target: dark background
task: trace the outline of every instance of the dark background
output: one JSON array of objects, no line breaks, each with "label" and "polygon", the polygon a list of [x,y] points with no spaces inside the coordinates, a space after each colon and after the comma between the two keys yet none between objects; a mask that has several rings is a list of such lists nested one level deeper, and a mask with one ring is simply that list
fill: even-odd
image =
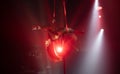
[{"label": "dark background", "polygon": [[[7,1],[1,1],[0,4],[0,13],[1,23],[0,21],[1,39],[1,57],[2,55],[1,62],[1,66],[2,72],[1,74],[28,74],[39,74],[37,73],[44,74],[61,74],[62,72],[62,68],[61,63],[56,63],[50,62],[51,66],[46,65],[48,64],[46,56],[47,58],[46,52],[44,48],[44,42],[46,38],[46,33],[45,33],[41,31],[37,31],[35,32],[31,30],[31,28],[33,24],[37,24],[42,26],[46,26],[49,25],[50,21],[52,20],[53,6],[53,0],[11,0]],[[103,10],[104,19],[105,23],[104,27],[105,31],[106,41],[108,47],[107,51],[109,54],[108,58],[109,60],[108,70],[108,74],[119,74],[120,72],[120,45],[120,30],[119,32],[120,24],[120,7],[119,0],[100,0],[100,2],[104,9]],[[93,4],[94,0],[66,0],[67,18],[67,19],[69,26],[75,29],[79,26],[80,28],[84,26],[84,27],[88,26],[84,24],[86,24],[87,17]],[[65,23],[60,23],[64,21],[63,16],[63,10],[61,6],[61,1],[57,0],[56,13],[56,17],[58,25],[58,26]],[[78,53],[73,56],[72,54],[71,57],[73,58],[70,58],[66,61],[67,65],[67,73],[70,74],[74,74],[75,68],[75,66],[73,70],[74,63],[78,57]]]}]

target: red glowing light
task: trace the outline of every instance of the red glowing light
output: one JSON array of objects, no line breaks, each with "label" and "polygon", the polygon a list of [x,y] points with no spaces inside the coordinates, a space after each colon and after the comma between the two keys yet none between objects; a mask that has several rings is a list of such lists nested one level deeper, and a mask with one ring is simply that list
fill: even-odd
[{"label": "red glowing light", "polygon": [[102,10],[103,8],[104,7],[101,6],[97,7],[97,10]]},{"label": "red glowing light", "polygon": [[104,30],[105,29],[101,29],[102,33]]},{"label": "red glowing light", "polygon": [[58,40],[60,39],[53,41],[52,41],[48,47],[48,53],[53,60],[55,61],[58,60],[56,61],[61,61],[64,56],[65,56],[66,52],[66,44],[64,44],[64,40],[60,40],[62,39]]},{"label": "red glowing light", "polygon": [[99,18],[101,18],[101,15],[99,15]]},{"label": "red glowing light", "polygon": [[101,10],[102,8],[102,6],[99,6],[98,9]]},{"label": "red glowing light", "polygon": [[56,48],[56,52],[61,53],[62,53],[63,49],[61,46],[57,46]]},{"label": "red glowing light", "polygon": [[74,44],[77,39],[76,36],[72,33],[67,33],[65,34],[64,35],[62,38],[59,38],[53,41],[51,41],[47,48],[48,52],[49,55],[52,60],[57,61],[62,61],[64,57],[68,55],[69,52],[73,49],[74,49],[73,46],[73,42]]}]

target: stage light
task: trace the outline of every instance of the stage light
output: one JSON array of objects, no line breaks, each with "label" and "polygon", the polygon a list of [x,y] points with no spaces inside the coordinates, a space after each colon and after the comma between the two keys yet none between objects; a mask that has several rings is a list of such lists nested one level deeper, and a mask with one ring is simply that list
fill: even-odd
[{"label": "stage light", "polygon": [[101,18],[101,15],[99,15],[99,18]]},{"label": "stage light", "polygon": [[67,53],[66,48],[67,43],[64,43],[64,40],[58,39],[54,41],[50,41],[52,42],[48,45],[47,50],[48,53],[50,57],[53,61],[62,61],[62,60],[66,54]]},{"label": "stage light", "polygon": [[102,33],[104,30],[105,29],[101,29]]},{"label": "stage light", "polygon": [[94,5],[95,9],[98,9],[98,3],[99,5],[98,0],[95,0],[95,4]]},{"label": "stage light", "polygon": [[98,10],[102,10],[102,6],[100,6],[99,5]]},{"label": "stage light", "polygon": [[48,54],[53,61],[56,60],[54,61],[58,60],[56,61],[62,61],[63,58],[69,54],[70,51],[71,53],[71,50],[74,50],[74,44],[75,44],[77,40],[77,36],[73,33],[71,33],[67,32],[66,34],[65,32],[63,36],[59,38],[54,40],[49,40],[51,41],[47,40],[45,43],[47,50]]},{"label": "stage light", "polygon": [[[100,31],[98,33],[95,31],[98,31],[98,29],[96,30],[97,27],[100,21],[101,24],[100,18],[102,17],[99,12],[98,10],[101,10],[102,8],[103,7],[99,6],[99,1],[97,0],[95,0],[93,10],[92,8],[92,13],[90,19],[90,24],[88,28],[88,33],[86,35],[87,38],[86,43],[84,46],[84,50],[86,50],[84,57],[83,57],[81,65],[80,64],[81,71],[78,72],[81,74],[98,74],[103,67],[104,67],[102,63],[101,65],[102,59],[104,59],[103,54],[104,56],[103,43],[104,29],[100,29]],[[97,35],[95,34],[97,33]]]},{"label": "stage light", "polygon": [[63,49],[63,47],[59,46],[57,46],[55,50],[56,50],[57,53],[62,53]]},{"label": "stage light", "polygon": [[89,47],[83,60],[81,68],[82,72],[81,70],[81,74],[98,74],[100,69],[102,69],[104,67],[102,63],[100,62],[102,61],[101,58],[104,59],[104,57],[102,56],[104,52],[103,53],[104,49],[103,51],[103,44],[102,46],[103,42],[103,37],[104,29],[100,29],[100,30],[96,38],[93,38],[96,40],[93,42],[94,43],[88,46]]}]

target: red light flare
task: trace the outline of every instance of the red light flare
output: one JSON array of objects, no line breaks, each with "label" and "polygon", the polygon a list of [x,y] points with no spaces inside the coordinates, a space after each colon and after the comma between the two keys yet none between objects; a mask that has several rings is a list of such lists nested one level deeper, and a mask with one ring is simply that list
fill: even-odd
[{"label": "red light flare", "polygon": [[54,42],[54,44],[53,44],[55,56],[61,59],[64,57],[67,52],[67,43],[64,43],[64,40],[56,40],[58,41]]},{"label": "red light flare", "polygon": [[64,43],[64,40],[60,39],[57,40],[53,41],[52,41],[50,45],[48,47],[48,54],[49,54],[51,59],[55,61],[61,61],[63,59],[67,52],[67,43]]},{"label": "red light flare", "polygon": [[49,54],[51,59],[54,61],[61,61],[65,56],[69,55],[69,52],[74,49],[73,47],[75,43],[74,43],[76,40],[76,36],[75,38],[74,34],[66,34],[61,38],[51,42],[47,49],[48,50],[48,54]]},{"label": "red light flare", "polygon": [[98,10],[102,10],[103,8],[104,7],[100,6],[96,9]]},{"label": "red light flare", "polygon": [[63,49],[63,47],[59,46],[58,45],[55,49],[56,53],[62,53]]},{"label": "red light flare", "polygon": [[100,18],[103,16],[99,15],[99,19]]}]

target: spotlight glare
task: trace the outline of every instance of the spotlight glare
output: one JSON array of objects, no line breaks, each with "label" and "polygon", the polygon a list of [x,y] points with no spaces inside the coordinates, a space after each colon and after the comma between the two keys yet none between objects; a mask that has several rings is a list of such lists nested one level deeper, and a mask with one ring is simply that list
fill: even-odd
[{"label": "spotlight glare", "polygon": [[94,32],[96,28],[96,23],[97,25],[99,21],[102,16],[100,15],[98,10],[101,10],[102,8],[103,7],[99,6],[99,1],[97,0],[95,0],[94,8],[92,13],[92,17],[90,23],[90,29],[88,33],[88,39],[85,46],[85,49],[89,51],[85,53],[87,54],[84,56],[81,66],[82,65],[80,68],[81,68],[81,74],[100,74],[100,72],[104,66],[102,66],[101,62],[104,61],[100,59],[102,58],[103,59],[102,55],[103,57],[103,49],[102,45],[104,36],[104,29],[99,29],[99,31],[97,35],[97,36],[94,37]]},{"label": "spotlight glare", "polygon": [[99,5],[98,10],[102,10],[102,6],[100,6]]},{"label": "spotlight glare", "polygon": [[95,8],[99,7],[98,6],[98,0],[95,0]]},{"label": "spotlight glare", "polygon": [[103,30],[105,29],[101,29],[101,32],[105,31]]},{"label": "spotlight glare", "polygon": [[61,53],[63,49],[63,48],[59,46],[57,47],[56,48],[56,52]]},{"label": "spotlight glare", "polygon": [[101,18],[101,15],[99,15],[99,18]]}]

